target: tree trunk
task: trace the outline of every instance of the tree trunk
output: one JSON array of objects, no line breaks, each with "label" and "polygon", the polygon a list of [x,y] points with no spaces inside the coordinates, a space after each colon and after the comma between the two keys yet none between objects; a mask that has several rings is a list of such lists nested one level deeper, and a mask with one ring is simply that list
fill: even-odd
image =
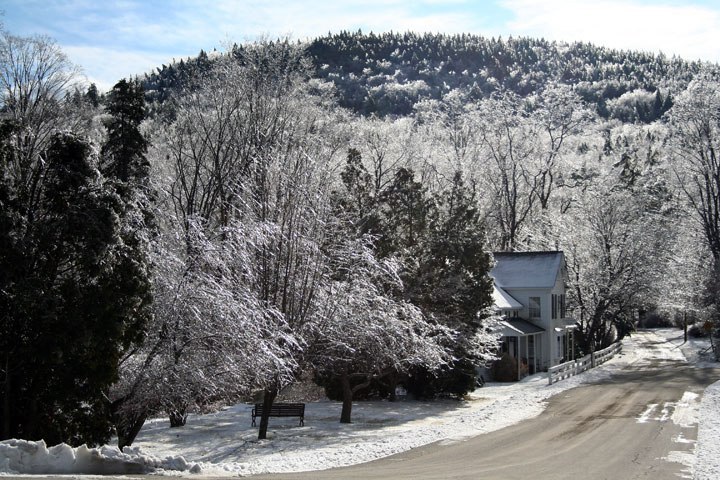
[{"label": "tree trunk", "polygon": [[188,415],[186,406],[181,408],[172,408],[169,412],[169,419],[171,428],[183,427],[186,423]]},{"label": "tree trunk", "polygon": [[[371,374],[364,374],[358,373],[352,374],[344,373],[339,376],[343,391],[343,402],[340,423],[351,423],[352,402],[355,393],[360,390],[369,386],[374,376]],[[364,377],[365,381],[359,384],[352,386],[350,381],[351,377],[362,378]]]},{"label": "tree trunk", "polygon": [[349,375],[343,373],[340,378],[343,392],[343,401],[341,414],[340,423],[351,423],[352,402],[354,393],[350,383]]},{"label": "tree trunk", "polygon": [[147,418],[148,414],[146,410],[135,412],[122,412],[121,407],[126,402],[128,397],[125,397],[111,402],[110,409],[118,439],[118,447],[121,451],[125,446],[129,446],[132,444]]},{"label": "tree trunk", "polygon": [[10,400],[11,396],[11,380],[9,359],[9,355],[6,355],[4,370],[5,374],[5,379],[3,388],[2,427],[2,431],[0,436],[0,440],[8,439],[12,437],[10,429],[10,419],[12,415],[11,410],[11,404]]},{"label": "tree trunk", "polygon": [[267,431],[269,423],[269,416],[270,410],[276,397],[278,392],[276,387],[271,389],[265,389],[263,397],[263,413],[261,417],[260,425],[258,435],[258,440],[262,440],[267,438]]},{"label": "tree trunk", "polygon": [[116,425],[116,429],[118,437],[118,447],[121,451],[125,446],[129,446],[133,443],[148,416],[144,413],[134,415],[130,418],[126,419],[122,422]]}]

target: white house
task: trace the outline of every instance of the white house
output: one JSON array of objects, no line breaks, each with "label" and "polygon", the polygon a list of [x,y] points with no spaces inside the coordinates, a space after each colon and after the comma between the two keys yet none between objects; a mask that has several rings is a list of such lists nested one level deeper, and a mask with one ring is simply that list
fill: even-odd
[{"label": "white house", "polygon": [[573,319],[566,317],[566,287],[568,283],[568,277],[564,254],[560,251],[494,253],[496,264],[490,273],[494,281],[494,309],[504,318],[501,324],[502,342],[502,351],[518,360],[518,379],[527,374],[546,370],[552,366],[573,359],[573,331],[576,327]]}]

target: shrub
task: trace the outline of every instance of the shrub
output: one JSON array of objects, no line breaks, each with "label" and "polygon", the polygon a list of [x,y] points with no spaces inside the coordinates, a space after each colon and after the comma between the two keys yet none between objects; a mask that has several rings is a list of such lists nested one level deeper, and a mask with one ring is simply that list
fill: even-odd
[{"label": "shrub", "polygon": [[506,353],[492,364],[492,375],[494,380],[501,382],[509,382],[518,380],[518,369],[517,360]]},{"label": "shrub", "polygon": [[667,317],[656,312],[647,313],[642,320],[642,326],[645,328],[670,328],[674,326],[671,320]]},{"label": "shrub", "polygon": [[476,372],[475,367],[469,359],[461,359],[454,362],[451,366],[436,373],[430,372],[426,369],[415,369],[411,372],[411,376],[405,381],[408,392],[416,398],[434,398],[440,396],[448,396],[456,398],[461,398],[476,388]]},{"label": "shrub", "polygon": [[[324,388],[325,394],[329,400],[339,401],[343,401],[343,392],[341,383],[339,377],[325,377],[316,374],[313,379],[316,384]],[[374,378],[367,387],[361,389],[354,393],[353,400],[365,400],[371,398],[387,398],[390,394],[386,385]],[[365,378],[351,378],[351,388],[365,382]]]},{"label": "shrub", "polygon": [[695,338],[704,338],[709,335],[709,331],[705,327],[703,323],[696,323],[688,327],[688,336]]}]

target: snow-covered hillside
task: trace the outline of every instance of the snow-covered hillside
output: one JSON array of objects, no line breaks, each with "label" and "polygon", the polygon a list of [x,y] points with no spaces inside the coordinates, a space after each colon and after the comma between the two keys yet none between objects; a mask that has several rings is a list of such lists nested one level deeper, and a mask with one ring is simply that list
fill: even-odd
[{"label": "snow-covered hillside", "polygon": [[[66,446],[47,448],[43,445],[10,441],[0,443],[0,473],[130,473],[147,468],[174,474],[229,475],[317,470],[365,462],[436,441],[450,442],[499,429],[537,415],[542,412],[549,397],[570,388],[607,378],[628,365],[658,359],[687,360],[700,368],[715,366],[707,356],[697,355],[707,341],[692,340],[684,345],[681,332],[669,329],[637,333],[625,341],[622,354],[604,365],[580,375],[549,386],[545,374],[534,375],[514,384],[491,383],[471,394],[466,402],[444,401],[426,402],[406,400],[392,403],[384,401],[356,402],[353,411],[354,424],[339,425],[340,406],[339,402],[323,401],[307,403],[304,427],[297,427],[297,419],[272,419],[267,441],[256,441],[257,429],[250,427],[250,405],[237,405],[213,414],[191,416],[185,427],[170,429],[166,419],[151,420],[145,425],[133,447],[122,453],[113,448],[93,449],[72,449]],[[718,478],[720,471],[720,426],[714,424],[720,416],[720,382],[708,388],[694,415],[700,422],[695,458],[683,460],[696,479]],[[643,347],[639,339],[650,339],[658,335],[669,341],[651,349]]]}]

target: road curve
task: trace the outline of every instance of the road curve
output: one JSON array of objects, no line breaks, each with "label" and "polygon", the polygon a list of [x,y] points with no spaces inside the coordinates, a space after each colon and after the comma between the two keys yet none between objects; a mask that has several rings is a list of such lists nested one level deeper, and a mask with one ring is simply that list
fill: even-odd
[{"label": "road curve", "polygon": [[720,370],[691,368],[685,362],[655,359],[629,366],[610,379],[596,384],[570,389],[550,399],[546,410],[538,417],[504,429],[457,442],[438,442],[403,453],[371,462],[337,469],[291,474],[276,474],[253,477],[267,479],[522,479],[637,479],[650,478],[654,480],[692,478],[685,463],[692,458],[693,445],[697,437],[697,423],[695,409],[705,388],[720,378]]}]

